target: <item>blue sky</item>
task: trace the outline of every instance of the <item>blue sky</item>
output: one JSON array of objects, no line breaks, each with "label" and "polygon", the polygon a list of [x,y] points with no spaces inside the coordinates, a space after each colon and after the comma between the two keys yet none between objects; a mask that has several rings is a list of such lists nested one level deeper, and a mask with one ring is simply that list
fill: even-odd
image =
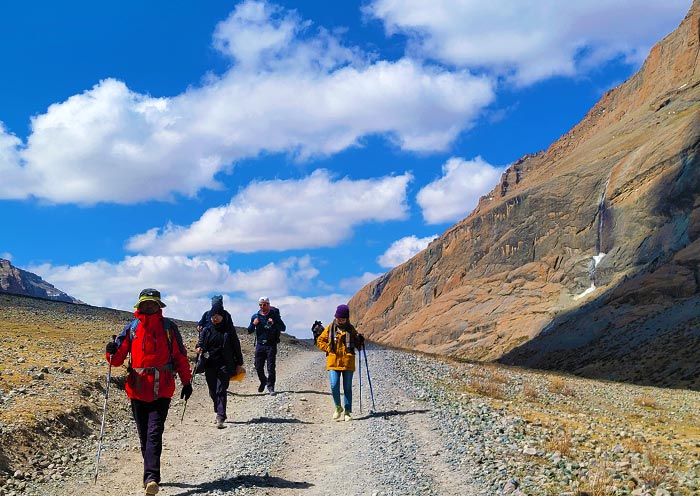
[{"label": "blue sky", "polygon": [[493,189],[506,167],[521,156],[542,150],[577,123],[604,92],[624,81],[639,68],[652,45],[677,28],[692,0],[541,0],[532,3],[515,0],[375,0],[334,2],[311,0],[300,2],[143,0],[53,2],[32,0],[0,5],[0,67],[0,214],[4,220],[0,255],[88,304],[130,310],[141,288],[158,287],[167,303],[166,316],[196,320],[209,306],[211,294],[221,294],[237,325],[246,325],[262,294],[279,307],[292,335],[309,338],[313,320],[330,321],[336,305],[346,302],[361,286],[407,259],[473,210],[480,196]]}]

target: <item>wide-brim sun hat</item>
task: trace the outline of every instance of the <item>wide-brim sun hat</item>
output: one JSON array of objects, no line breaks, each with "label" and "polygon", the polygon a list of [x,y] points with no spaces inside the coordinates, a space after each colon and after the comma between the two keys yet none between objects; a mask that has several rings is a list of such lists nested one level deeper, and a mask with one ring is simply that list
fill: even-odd
[{"label": "wide-brim sun hat", "polygon": [[155,289],[151,288],[146,288],[140,292],[138,302],[133,306],[136,310],[140,304],[145,301],[156,301],[162,309],[167,305],[161,301],[161,295],[159,291]]}]

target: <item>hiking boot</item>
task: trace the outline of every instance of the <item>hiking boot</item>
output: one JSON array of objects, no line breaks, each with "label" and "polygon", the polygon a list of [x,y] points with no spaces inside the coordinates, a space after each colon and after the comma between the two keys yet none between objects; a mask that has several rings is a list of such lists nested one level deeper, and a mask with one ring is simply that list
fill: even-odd
[{"label": "hiking boot", "polygon": [[269,394],[269,395],[274,396],[276,394],[274,388],[275,387],[269,386],[268,385],[267,390]]},{"label": "hiking boot", "polygon": [[266,384],[263,382],[261,382],[258,388],[258,392],[261,393],[264,391]]},{"label": "hiking boot", "polygon": [[351,413],[352,412],[346,411],[345,410],[344,421],[347,422],[352,420]]},{"label": "hiking boot", "polygon": [[154,495],[158,493],[159,491],[159,486],[157,482],[153,481],[148,481],[145,487],[144,494],[147,495]]},{"label": "hiking boot", "polygon": [[224,425],[224,421],[225,420],[221,419],[217,421],[216,426],[219,429],[223,429],[227,427]]},{"label": "hiking boot", "polygon": [[343,411],[342,407],[338,406],[337,406],[334,411],[333,416],[333,420],[337,420],[340,419],[341,416]]}]

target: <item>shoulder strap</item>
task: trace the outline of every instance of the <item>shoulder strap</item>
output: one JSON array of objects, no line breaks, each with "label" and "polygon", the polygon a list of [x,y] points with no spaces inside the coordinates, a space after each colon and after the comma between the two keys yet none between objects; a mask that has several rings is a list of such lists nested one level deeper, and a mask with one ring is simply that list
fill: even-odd
[{"label": "shoulder strap", "polygon": [[172,361],[172,342],[173,324],[171,320],[167,318],[163,318],[163,328],[166,334],[170,355]]},{"label": "shoulder strap", "polygon": [[129,328],[129,335],[130,345],[135,335],[135,332],[137,328],[140,321],[136,318],[131,321]]}]

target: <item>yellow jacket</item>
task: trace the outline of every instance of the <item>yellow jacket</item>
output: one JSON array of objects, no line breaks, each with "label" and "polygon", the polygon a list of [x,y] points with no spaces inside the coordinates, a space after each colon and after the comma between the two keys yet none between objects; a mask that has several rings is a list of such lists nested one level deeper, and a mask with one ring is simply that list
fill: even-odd
[{"label": "yellow jacket", "polygon": [[[328,325],[317,339],[317,347],[327,353],[327,370],[334,370],[355,371],[355,351],[362,348],[357,339],[358,334],[356,330],[351,324],[347,324],[345,330],[341,330],[334,321]],[[335,345],[331,347],[330,338],[333,334],[335,337]]]}]

